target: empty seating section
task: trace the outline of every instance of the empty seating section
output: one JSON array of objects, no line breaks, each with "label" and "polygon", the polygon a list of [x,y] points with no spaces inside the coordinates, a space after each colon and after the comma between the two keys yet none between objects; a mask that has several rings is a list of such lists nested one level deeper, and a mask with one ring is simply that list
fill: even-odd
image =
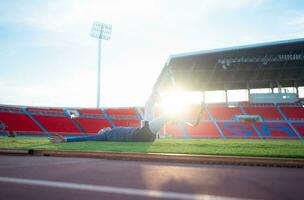
[{"label": "empty seating section", "polygon": [[261,122],[256,122],[256,126],[257,126],[259,130],[262,134],[264,138],[276,138],[289,139],[293,139],[298,138],[297,136],[288,124],[289,123],[283,123]]},{"label": "empty seating section", "polygon": [[[192,105],[189,105],[188,108],[181,113],[181,118],[185,119],[186,120],[196,120],[198,116],[199,117],[203,120],[208,120],[210,119],[208,113],[207,113],[205,108],[203,107],[202,109],[201,105],[195,104]],[[202,113],[199,112],[203,111],[202,112]]]},{"label": "empty seating section", "polygon": [[23,113],[4,112],[0,112],[0,121],[1,121],[5,124],[7,128],[10,132],[14,132],[18,134],[36,134],[41,135],[39,134],[44,134],[43,132],[40,128],[30,117]]},{"label": "empty seating section", "polygon": [[292,123],[293,127],[295,127],[295,128],[301,136],[303,139],[304,137],[304,122],[294,122],[296,123]]},{"label": "empty seating section", "polygon": [[208,106],[208,109],[210,113],[215,119],[220,120],[233,120],[235,115],[239,115],[243,114],[240,109],[239,107],[234,107],[216,106]]},{"label": "empty seating section", "polygon": [[140,117],[138,116],[135,108],[110,108],[106,109],[106,112],[109,116],[113,122],[115,126],[123,126],[136,127],[140,127]]},{"label": "empty seating section", "polygon": [[304,107],[280,107],[280,108],[288,119],[291,120],[304,120]]},{"label": "empty seating section", "polygon": [[220,138],[221,136],[220,132],[217,130],[213,122],[200,122],[200,124],[198,126],[194,127],[186,126],[186,129],[188,134],[190,138]]},{"label": "empty seating section", "polygon": [[164,128],[164,134],[162,134],[166,137],[171,138],[184,138],[184,134],[180,128],[177,124],[171,123],[169,122]]},{"label": "empty seating section", "polygon": [[118,119],[112,119],[112,120],[115,125],[115,126],[119,126],[134,127],[140,127],[140,120],[134,120]]},{"label": "empty seating section", "polygon": [[223,133],[225,137],[232,138],[259,138],[259,136],[251,125],[250,123],[232,122],[218,122],[218,124]]},{"label": "empty seating section", "polygon": [[94,115],[98,116],[100,115],[104,115],[104,114],[101,109],[78,109],[78,112],[82,115]]},{"label": "empty seating section", "polygon": [[296,102],[292,103],[278,103],[277,106],[279,106],[282,107],[280,106],[285,107],[293,107],[300,106],[300,102]]},{"label": "empty seating section", "polygon": [[259,115],[265,120],[282,120],[283,118],[279,112],[276,107],[245,107],[243,108],[246,113],[246,114],[251,115]]},{"label": "empty seating section", "polygon": [[265,107],[273,107],[276,105],[273,103],[259,103],[245,102],[239,102],[238,105],[241,106],[245,106],[258,107],[262,107],[260,106]]},{"label": "empty seating section", "polygon": [[5,107],[7,106],[0,106],[0,111],[7,112],[21,112],[22,110],[22,108],[18,107],[13,107],[9,106]]},{"label": "empty seating section", "polygon": [[75,120],[82,128],[88,135],[95,134],[101,129],[107,127],[112,127],[112,126],[108,120],[104,118],[98,118],[82,117],[79,117],[75,118]]},{"label": "empty seating section", "polygon": [[48,113],[53,114],[51,113],[58,114],[64,114],[64,110],[63,109],[53,108],[27,108],[26,110],[29,112],[37,112],[44,113]]},{"label": "empty seating section", "polygon": [[43,115],[33,114],[33,117],[51,134],[73,135],[83,135],[83,134],[78,128],[72,121],[72,120],[67,117],[63,116],[49,116]]},{"label": "empty seating section", "polygon": [[135,110],[135,108],[110,108],[106,109],[107,114],[112,117],[117,118],[133,118],[137,119],[137,114]]},{"label": "empty seating section", "polygon": [[[272,104],[251,104],[247,102],[237,103],[235,107],[230,107],[225,104],[210,104],[203,107],[203,112],[201,115],[200,122],[195,128],[182,123],[177,124],[169,122],[164,128],[162,133],[168,137],[177,138],[264,138],[273,138],[296,139],[304,137],[304,108],[300,106],[300,102],[276,105]],[[72,118],[66,114],[65,109],[57,108],[42,108],[28,107],[24,109],[22,107],[0,106],[0,123],[4,124],[1,129],[3,135],[8,132],[14,132],[18,135],[47,135],[44,129],[51,134],[60,134],[68,136],[81,135],[87,134],[90,135],[95,134],[101,129],[105,127],[114,127],[118,126],[139,127],[141,119],[139,111],[145,111],[142,107],[137,109],[133,107],[131,108],[114,108],[100,109],[80,108],[71,110],[77,110],[79,114]],[[200,113],[201,109],[201,105],[188,105],[188,109],[181,113],[180,117],[185,120],[194,122]],[[262,119],[258,122],[240,122],[234,117],[237,115],[259,115]],[[282,112],[288,118],[288,122],[281,114]]]}]

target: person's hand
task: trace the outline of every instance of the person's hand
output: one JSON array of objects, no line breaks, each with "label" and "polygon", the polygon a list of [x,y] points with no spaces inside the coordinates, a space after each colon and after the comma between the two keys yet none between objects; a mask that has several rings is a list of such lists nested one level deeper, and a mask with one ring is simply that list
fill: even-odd
[{"label": "person's hand", "polygon": [[62,143],[67,142],[67,139],[64,137],[60,135],[56,134],[56,135],[50,137],[50,142],[53,143]]}]

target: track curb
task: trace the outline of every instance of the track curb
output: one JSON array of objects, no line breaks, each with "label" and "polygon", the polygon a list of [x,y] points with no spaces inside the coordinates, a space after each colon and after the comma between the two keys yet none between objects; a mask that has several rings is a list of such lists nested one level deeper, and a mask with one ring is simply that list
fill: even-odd
[{"label": "track curb", "polygon": [[282,158],[255,157],[229,156],[196,155],[180,154],[145,153],[136,153],[114,152],[89,152],[61,151],[39,150],[31,150],[0,150],[0,155],[26,155],[41,156],[64,157],[93,158],[113,160],[145,161],[168,162],[181,163],[204,164],[236,165],[253,166],[283,167],[304,168],[304,159]]},{"label": "track curb", "polygon": [[0,149],[0,155],[8,155],[17,156],[21,156],[28,155],[29,154],[29,150],[24,150],[8,149]]}]

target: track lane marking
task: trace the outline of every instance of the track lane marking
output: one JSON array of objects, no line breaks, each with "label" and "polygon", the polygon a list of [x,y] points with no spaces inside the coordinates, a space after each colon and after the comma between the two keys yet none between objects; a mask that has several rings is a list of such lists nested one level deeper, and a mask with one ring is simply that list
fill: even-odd
[{"label": "track lane marking", "polygon": [[21,184],[25,185],[40,186],[51,187],[65,189],[83,190],[86,191],[99,192],[119,194],[140,196],[147,197],[165,198],[174,199],[200,200],[244,200],[243,198],[239,198],[220,196],[200,194],[181,193],[177,192],[171,192],[152,190],[138,189],[118,187],[104,186],[100,185],[84,184],[65,182],[51,181],[32,179],[15,178],[9,177],[0,177],[0,182],[11,183]]}]

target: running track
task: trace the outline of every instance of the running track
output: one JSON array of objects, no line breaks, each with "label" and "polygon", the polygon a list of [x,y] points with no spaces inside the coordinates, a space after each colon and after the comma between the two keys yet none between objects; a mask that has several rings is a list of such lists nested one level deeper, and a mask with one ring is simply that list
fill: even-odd
[{"label": "running track", "polygon": [[226,200],[235,199],[303,199],[304,173],[304,169],[288,168],[256,167],[243,166],[209,165],[180,164],[149,162],[123,161],[117,161],[97,159],[71,158],[40,157],[28,156],[0,156],[0,199],[10,200],[11,199],[33,200],[78,199],[109,199],[113,200],[118,199],[127,200],[150,199],[222,199]]}]

